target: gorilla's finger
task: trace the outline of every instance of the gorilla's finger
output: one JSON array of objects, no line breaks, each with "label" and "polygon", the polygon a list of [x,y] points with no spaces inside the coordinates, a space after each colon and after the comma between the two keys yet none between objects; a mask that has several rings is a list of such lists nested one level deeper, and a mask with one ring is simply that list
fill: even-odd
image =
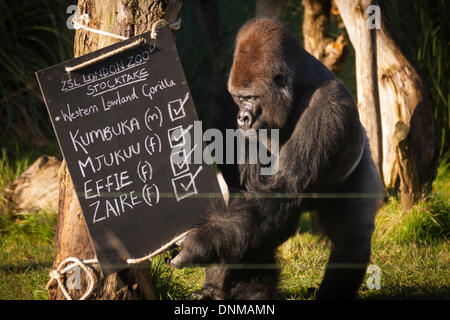
[{"label": "gorilla's finger", "polygon": [[186,266],[185,255],[183,250],[181,250],[173,257],[167,261],[165,262],[170,266],[176,268],[182,268]]},{"label": "gorilla's finger", "polygon": [[170,266],[170,262],[177,256],[180,251],[180,248],[176,246],[175,246],[171,249],[173,250],[169,252],[168,256],[164,259],[166,264],[169,266]]},{"label": "gorilla's finger", "polygon": [[182,247],[182,246],[185,241],[186,237],[183,237],[183,238],[179,240],[176,242],[175,243],[176,246],[181,247]]}]

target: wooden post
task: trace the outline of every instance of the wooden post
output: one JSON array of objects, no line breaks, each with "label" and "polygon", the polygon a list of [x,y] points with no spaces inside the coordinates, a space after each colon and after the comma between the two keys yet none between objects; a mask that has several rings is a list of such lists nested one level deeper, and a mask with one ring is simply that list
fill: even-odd
[{"label": "wooden post", "polygon": [[346,27],[349,36],[355,50],[356,69],[357,79],[357,99],[360,116],[361,121],[365,128],[369,137],[372,155],[381,177],[383,177],[383,160],[381,111],[379,101],[379,96],[377,78],[377,43],[376,39],[377,35],[375,29],[369,29],[367,23],[367,8],[375,2],[371,0],[336,0],[336,4]]},{"label": "wooden post", "polygon": [[[343,19],[348,33],[356,52],[356,60],[358,103],[361,119],[368,133],[373,155],[384,181],[387,190],[394,191],[400,184],[403,210],[407,210],[431,184],[435,176],[437,165],[432,106],[429,91],[425,81],[419,70],[405,54],[395,36],[386,12],[381,2],[365,0],[356,1],[350,0],[336,0],[336,4]],[[372,8],[378,11],[377,29],[370,29],[368,25],[369,16],[367,9],[369,5],[376,5]],[[369,42],[369,35],[376,34],[375,44],[372,37]]]},{"label": "wooden post", "polygon": [[[154,22],[164,17],[171,24],[179,18],[183,5],[183,1],[179,0],[166,1],[162,0],[79,0],[78,5],[81,14],[88,14],[90,19],[89,27],[128,37],[134,36],[150,30]],[[66,165],[64,161],[60,169],[60,189],[58,219],[58,227],[56,239],[56,257],[54,263],[54,270],[66,257],[74,257],[81,260],[94,258],[94,251]],[[98,266],[93,265],[96,283],[89,299],[155,299],[152,287],[148,265],[141,265],[137,268],[129,269],[103,277]],[[81,30],[76,31],[74,43],[74,53],[76,57],[96,50],[112,44],[118,41],[117,39]],[[82,270],[79,284],[68,291],[73,299],[79,299],[87,289],[88,281]],[[54,281],[49,290],[49,299],[66,299]],[[68,279],[62,279],[63,284]]]},{"label": "wooden post", "polygon": [[[428,87],[424,78],[420,71],[406,54],[397,40],[381,1],[379,3],[381,12],[380,27],[377,39],[378,73],[378,85],[379,89],[383,131],[383,171],[386,188],[394,190],[400,179],[400,190],[414,190],[409,193],[411,203],[420,198],[422,192],[430,187],[437,170],[437,151],[434,129],[433,108]],[[396,138],[397,123],[403,123],[408,129],[408,138],[398,146]],[[402,167],[405,162],[397,162],[398,154],[404,152],[397,147],[408,149],[408,158],[414,162],[414,166]],[[408,176],[408,179],[401,179],[401,174]],[[413,186],[413,182],[419,185]]]},{"label": "wooden post", "polygon": [[420,191],[420,187],[418,179],[418,175],[414,157],[412,153],[410,139],[410,128],[402,121],[398,121],[395,126],[394,137],[396,160],[399,168],[400,182],[400,200],[403,211],[408,211],[419,197]]}]

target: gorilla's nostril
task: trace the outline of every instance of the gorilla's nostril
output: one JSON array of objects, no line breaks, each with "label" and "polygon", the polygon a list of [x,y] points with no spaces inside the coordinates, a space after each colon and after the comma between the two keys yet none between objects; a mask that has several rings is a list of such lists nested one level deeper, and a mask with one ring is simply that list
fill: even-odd
[{"label": "gorilla's nostril", "polygon": [[246,110],[244,111],[240,111],[238,114],[237,121],[239,126],[244,126],[249,127],[252,125],[253,121],[253,116],[250,111]]}]

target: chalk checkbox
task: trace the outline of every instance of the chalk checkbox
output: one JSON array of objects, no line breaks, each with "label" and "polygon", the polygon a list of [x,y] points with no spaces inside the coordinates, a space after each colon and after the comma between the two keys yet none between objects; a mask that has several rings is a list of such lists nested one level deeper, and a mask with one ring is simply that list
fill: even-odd
[{"label": "chalk checkbox", "polygon": [[180,149],[182,150],[173,150],[171,154],[170,159],[172,170],[174,176],[177,176],[188,171],[189,171],[189,166],[187,162],[187,159],[186,154],[184,149]]},{"label": "chalk checkbox", "polygon": [[168,103],[168,107],[169,115],[172,121],[172,122],[179,119],[184,118],[186,114],[185,113],[184,106],[187,101],[189,97],[189,93],[188,91],[183,99],[177,99],[172,101]]},{"label": "chalk checkbox", "polygon": [[174,121],[185,117],[185,113],[184,106],[181,99],[176,99],[178,100],[172,101],[168,103],[169,115],[172,121]]},{"label": "chalk checkbox", "polygon": [[187,174],[183,175],[172,179],[172,184],[173,186],[176,199],[179,201],[186,198],[196,194],[198,193],[196,187],[194,177],[191,172]]},{"label": "chalk checkbox", "polygon": [[182,125],[175,127],[168,130],[168,135],[170,146],[171,148],[184,146],[185,142],[185,137],[184,139],[185,130],[184,132]]}]

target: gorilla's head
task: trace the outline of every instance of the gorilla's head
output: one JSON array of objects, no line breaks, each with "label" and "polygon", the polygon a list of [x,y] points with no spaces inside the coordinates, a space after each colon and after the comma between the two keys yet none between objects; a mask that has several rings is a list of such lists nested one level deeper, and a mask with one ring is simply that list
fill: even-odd
[{"label": "gorilla's head", "polygon": [[237,119],[238,127],[245,131],[251,128],[257,130],[263,128],[275,128],[280,129],[284,127],[292,109],[294,75],[293,56],[300,50],[297,42],[281,24],[275,20],[268,18],[259,18],[249,22],[242,27],[237,36],[233,63],[228,81],[228,89],[239,109]]}]

